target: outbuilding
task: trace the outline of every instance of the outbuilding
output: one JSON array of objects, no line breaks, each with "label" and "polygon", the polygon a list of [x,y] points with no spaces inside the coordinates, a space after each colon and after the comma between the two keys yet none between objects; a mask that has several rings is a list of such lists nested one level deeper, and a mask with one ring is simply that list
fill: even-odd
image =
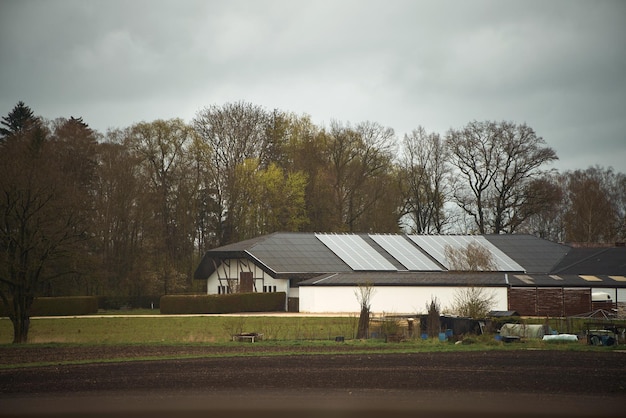
[{"label": "outbuilding", "polygon": [[[499,311],[514,311],[524,316],[567,316],[592,311],[592,294],[601,292],[612,296],[612,310],[626,302],[626,247],[580,248],[552,242],[528,235],[430,235],[372,234],[274,233],[207,251],[195,273],[195,279],[206,280],[208,294],[240,292],[284,292],[288,295],[285,310],[321,313],[345,313],[358,312],[360,307],[357,293],[360,286],[372,286],[371,308],[373,312],[392,314],[412,314],[424,312],[429,301],[435,297],[443,308],[451,306],[457,293],[469,287],[479,287],[492,296],[495,303],[492,309]],[[493,263],[489,271],[456,270],[449,258],[448,249],[462,249],[476,244],[490,254]]]}]

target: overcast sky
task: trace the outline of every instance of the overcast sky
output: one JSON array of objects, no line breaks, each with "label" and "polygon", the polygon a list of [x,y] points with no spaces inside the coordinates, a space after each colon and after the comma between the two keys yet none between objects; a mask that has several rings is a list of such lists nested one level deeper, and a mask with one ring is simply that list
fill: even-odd
[{"label": "overcast sky", "polygon": [[189,122],[205,106],[241,101],[310,116],[317,125],[327,126],[332,119],[353,124],[369,120],[394,129],[398,138],[420,125],[428,131],[444,134],[451,128],[460,128],[473,120],[506,120],[530,125],[559,155],[558,169],[584,169],[595,164],[626,173],[626,1],[506,1],[326,0],[131,1],[103,0],[0,0],[0,115],[6,116],[20,99],[38,115],[48,118],[79,116],[93,128],[103,133],[109,128],[123,128],[138,122],[179,117]]}]

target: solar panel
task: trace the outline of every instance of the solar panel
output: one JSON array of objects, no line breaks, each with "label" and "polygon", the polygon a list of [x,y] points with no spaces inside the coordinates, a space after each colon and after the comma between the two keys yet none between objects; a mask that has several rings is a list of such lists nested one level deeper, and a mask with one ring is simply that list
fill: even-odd
[{"label": "solar panel", "polygon": [[340,258],[354,270],[358,270],[379,271],[383,270],[396,271],[397,269],[379,253],[369,245],[360,236],[355,235],[314,234],[317,238]]},{"label": "solar panel", "polygon": [[442,238],[442,236],[418,235],[409,235],[408,237],[421,248],[432,257],[438,261],[442,265],[449,269],[449,265],[448,261],[445,256],[445,243]]},{"label": "solar panel", "polygon": [[525,269],[519,264],[490,242],[483,236],[475,236],[467,238],[474,238],[482,245],[490,251],[499,270],[500,271],[525,271]]},{"label": "solar panel", "polygon": [[449,235],[451,236],[439,235],[434,236],[428,235],[409,235],[409,238],[440,263],[450,270],[451,268],[450,263],[445,254],[447,246],[457,250],[465,249],[469,244],[478,243],[490,252],[497,267],[498,271],[525,271],[524,268],[517,263],[483,237],[484,236],[463,236]]},{"label": "solar panel", "polygon": [[415,271],[442,271],[441,267],[434,262],[401,235],[377,234],[368,235],[379,245],[399,262],[408,270]]}]

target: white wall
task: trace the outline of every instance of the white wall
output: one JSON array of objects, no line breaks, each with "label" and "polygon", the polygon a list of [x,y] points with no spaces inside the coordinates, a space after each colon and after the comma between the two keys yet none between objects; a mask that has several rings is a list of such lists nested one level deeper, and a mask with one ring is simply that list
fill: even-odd
[{"label": "white wall", "polygon": [[[414,286],[410,287],[390,286],[375,287],[371,299],[371,310],[375,313],[386,313],[405,314],[426,313],[426,305],[430,303],[432,297],[436,297],[444,313],[453,303],[455,292],[463,288],[455,287],[428,287]],[[360,306],[355,291],[358,291],[358,287],[352,286],[301,286],[299,290],[299,302],[300,312],[332,312],[343,313],[360,311]],[[488,292],[493,293],[496,304],[492,310],[507,310],[507,287],[497,287],[495,288],[486,288]]]},{"label": "white wall", "polygon": [[276,280],[266,273],[252,262],[244,259],[233,259],[229,261],[229,265],[224,264],[220,265],[216,271],[207,279],[207,294],[217,294],[220,283],[219,278],[222,278],[222,285],[226,285],[225,278],[238,279],[241,271],[247,272],[251,271],[255,280],[256,292],[263,292],[263,286],[276,286],[276,292],[285,292],[289,294],[289,280],[281,279]]}]

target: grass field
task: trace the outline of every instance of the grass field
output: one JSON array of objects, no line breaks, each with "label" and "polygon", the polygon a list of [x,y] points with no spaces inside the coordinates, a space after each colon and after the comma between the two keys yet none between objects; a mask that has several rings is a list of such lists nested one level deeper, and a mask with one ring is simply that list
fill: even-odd
[{"label": "grass field", "polygon": [[[296,344],[332,341],[339,335],[350,341],[355,337],[358,320],[357,316],[331,317],[278,316],[152,316],[153,311],[137,312],[115,312],[133,314],[133,316],[122,316],[110,315],[60,318],[32,318],[29,336],[29,344],[75,344],[98,345],[151,344],[182,344],[207,343],[220,344],[230,342],[234,334],[245,332],[254,332],[263,334],[265,344]],[[422,341],[417,333],[414,338],[404,342],[418,347],[412,348],[438,351],[454,349],[454,344],[441,344],[437,340]],[[565,344],[545,343],[539,340],[533,341],[528,340],[524,348],[540,348],[546,346],[569,346],[562,348],[579,350],[592,348],[583,343]],[[12,340],[13,330],[11,321],[7,318],[0,318],[0,344],[10,344]],[[502,343],[496,343],[493,335],[485,335],[478,337],[472,337],[473,342],[488,349],[502,347]],[[368,340],[369,344],[381,343],[381,338]]]},{"label": "grass field", "polygon": [[[341,335],[348,339],[353,338],[358,319],[354,317],[296,317],[230,316],[186,317],[163,316],[155,317],[148,316],[130,317],[105,316],[99,317],[54,318],[31,318],[29,337],[29,343],[123,344],[146,343],[218,343],[230,341],[234,334],[245,332],[263,333],[266,340],[329,340]],[[0,344],[11,343],[13,335],[12,323],[6,318],[1,318],[0,323]]]}]

